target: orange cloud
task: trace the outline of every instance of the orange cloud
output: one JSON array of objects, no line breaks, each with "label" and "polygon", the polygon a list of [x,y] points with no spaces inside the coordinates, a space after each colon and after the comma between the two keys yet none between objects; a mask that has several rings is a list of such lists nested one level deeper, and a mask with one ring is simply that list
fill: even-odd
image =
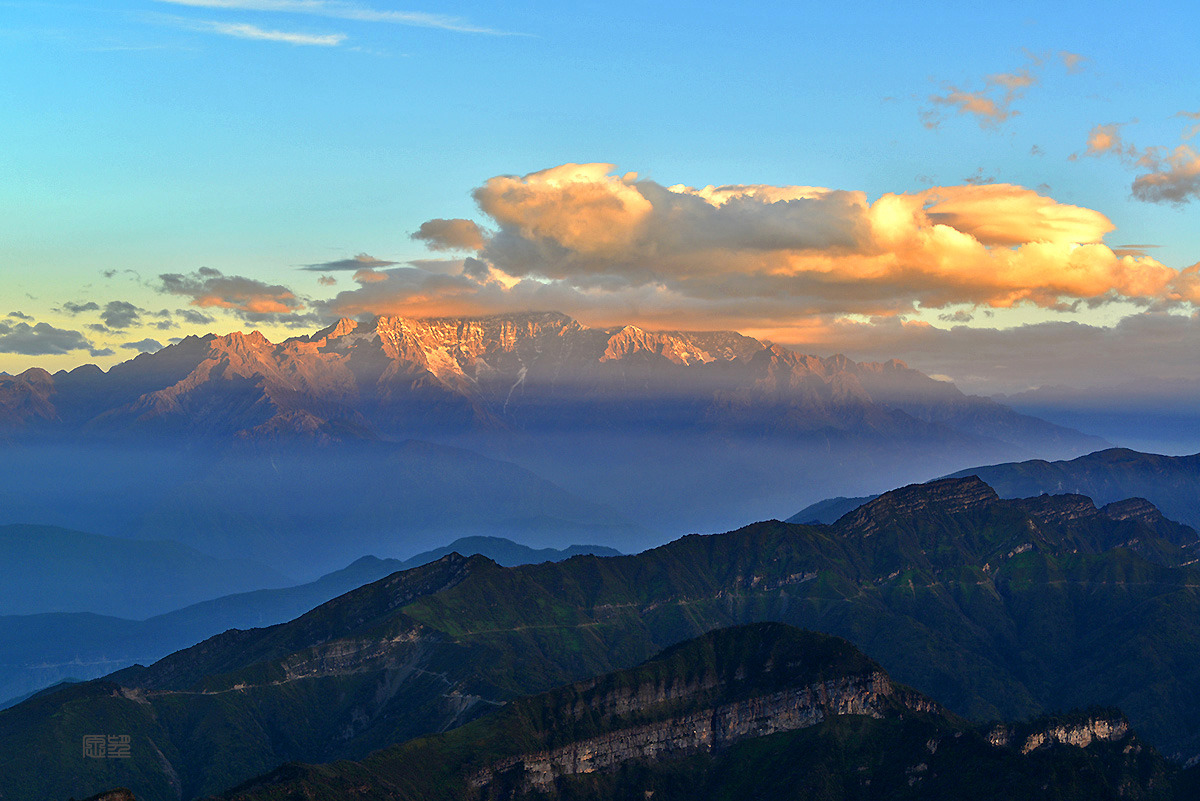
[{"label": "orange cloud", "polygon": [[897,317],[922,309],[1009,307],[1027,304],[1053,309],[1123,300],[1146,306],[1193,302],[1196,276],[1174,270],[1141,252],[1116,252],[1102,241],[1115,226],[1102,212],[1060,202],[1019,185],[999,184],[936,187],[916,193],[888,193],[870,203],[865,193],[807,186],[664,186],[603,164],[570,164],[521,176],[503,176],[487,181],[473,194],[490,221],[477,257],[375,271],[373,278],[319,306],[325,314],[393,313],[418,314],[476,313],[555,308],[597,324],[635,321],[650,326],[781,330],[807,319],[817,326],[846,315]]},{"label": "orange cloud", "polygon": [[424,241],[431,250],[439,251],[448,250],[463,250],[478,251],[483,245],[484,240],[483,233],[473,221],[462,219],[433,219],[422,224],[417,232],[411,235],[412,239]]},{"label": "orange cloud", "polygon": [[945,224],[974,237],[986,245],[1017,245],[1029,242],[1052,242],[1087,243],[1098,242],[1115,227],[1105,215],[1090,209],[1059,203],[1032,190],[1010,184],[991,184],[939,188],[920,193],[934,201],[926,210],[926,216],[934,223]]},{"label": "orange cloud", "polygon": [[190,305],[202,308],[219,308],[228,310],[249,321],[265,321],[289,319],[298,323],[306,320],[304,303],[287,287],[280,285],[269,285],[260,281],[240,276],[227,276],[214,269],[203,267],[190,275],[176,274],[160,274],[160,291],[191,298]]}]

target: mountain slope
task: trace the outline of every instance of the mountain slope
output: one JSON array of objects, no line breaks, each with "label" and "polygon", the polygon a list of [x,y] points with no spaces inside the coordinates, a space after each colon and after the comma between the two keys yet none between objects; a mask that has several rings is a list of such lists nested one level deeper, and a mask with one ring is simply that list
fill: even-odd
[{"label": "mountain slope", "polygon": [[2,700],[28,694],[61,681],[93,679],[139,662],[148,663],[228,629],[270,626],[290,620],[333,598],[398,571],[424,565],[453,552],[484,555],[502,565],[514,565],[562,560],[578,554],[617,555],[611,548],[578,545],[565,549],[534,549],[501,538],[472,536],[404,560],[363,557],[345,568],[303,585],[246,592],[212,599],[143,620],[132,620],[89,613],[0,616],[0,709],[7,705]]},{"label": "mountain slope", "polygon": [[[1080,496],[1003,500],[977,479],[951,479],[889,492],[830,527],[763,522],[725,535],[691,536],[634,557],[576,557],[560,563],[504,568],[484,559],[453,556],[361,588],[286,624],[261,630],[227,632],[145,668],[128,669],[101,681],[44,694],[0,713],[0,756],[30,741],[55,754],[86,733],[123,727],[143,743],[121,776],[96,777],[93,787],[128,785],[150,799],[209,794],[289,760],[360,758],[372,750],[467,721],[502,701],[642,661],[664,647],[714,628],[768,619],[837,634],[872,652],[892,675],[972,719],[1021,718],[1042,710],[1099,704],[1121,707],[1150,743],[1186,758],[1200,751],[1200,571],[1191,566],[1197,533],[1163,519],[1141,502],[1099,509]],[[66,786],[49,784],[57,774],[11,759],[0,761],[0,783],[41,788],[30,799],[67,794]]]},{"label": "mountain slope", "polygon": [[1024,726],[969,727],[915,692],[894,685],[883,671],[845,641],[776,624],[759,624],[715,631],[666,650],[637,667],[512,702],[486,718],[450,733],[381,751],[363,761],[316,767],[289,765],[222,795],[229,801],[267,801],[271,799],[447,799],[547,797],[613,799],[763,798],[891,798],[1032,797],[1093,799],[1165,797],[1178,783],[1178,771],[1138,742],[1118,713],[1077,713]]},{"label": "mountain slope", "polygon": [[1200,529],[1200,454],[1188,456],[1165,456],[1115,448],[1088,454],[1068,461],[1049,462],[1042,460],[981,466],[956,472],[955,476],[976,475],[991,485],[1004,497],[1024,497],[1045,493],[1072,492],[1090,497],[1099,505],[1130,497],[1147,498],[1169,517]]}]

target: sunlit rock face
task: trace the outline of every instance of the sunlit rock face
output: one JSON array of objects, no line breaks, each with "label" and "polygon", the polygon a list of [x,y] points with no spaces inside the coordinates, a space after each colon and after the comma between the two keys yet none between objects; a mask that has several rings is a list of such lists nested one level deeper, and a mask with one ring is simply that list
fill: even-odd
[{"label": "sunlit rock face", "polygon": [[1029,444],[1074,452],[1102,444],[982,399],[964,396],[951,384],[934,380],[900,362],[856,363],[840,355],[826,358],[801,354],[733,332],[647,331],[633,325],[591,329],[561,313],[536,312],[469,318],[416,319],[389,315],[363,321],[343,319],[315,333],[273,344],[258,332],[189,337],[154,354],[144,354],[105,373],[88,367],[53,375],[37,370],[0,378],[0,431],[19,437],[47,431],[105,436],[148,435],[336,440],[488,431],[603,430],[610,432],[642,428],[827,439],[922,440]]}]

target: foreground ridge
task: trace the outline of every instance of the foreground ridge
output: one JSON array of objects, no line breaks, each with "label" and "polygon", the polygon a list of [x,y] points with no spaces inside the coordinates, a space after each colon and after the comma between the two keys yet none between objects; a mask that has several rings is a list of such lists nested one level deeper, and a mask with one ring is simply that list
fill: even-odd
[{"label": "foreground ridge", "polygon": [[[227,801],[268,801],[272,799],[368,799],[663,798],[696,798],[738,793],[743,797],[776,797],[779,787],[789,787],[784,797],[806,797],[820,790],[823,798],[948,797],[964,792],[995,798],[997,779],[1010,798],[1055,785],[1055,799],[1170,798],[1184,785],[1178,771],[1140,743],[1118,711],[1091,710],[1025,724],[972,727],[919,694],[893,684],[881,669],[843,640],[778,624],[756,624],[719,630],[676,646],[639,666],[513,702],[489,716],[456,731],[382,751],[360,762],[314,767],[291,764],[220,796]],[[839,760],[828,760],[830,747],[843,750]]]}]

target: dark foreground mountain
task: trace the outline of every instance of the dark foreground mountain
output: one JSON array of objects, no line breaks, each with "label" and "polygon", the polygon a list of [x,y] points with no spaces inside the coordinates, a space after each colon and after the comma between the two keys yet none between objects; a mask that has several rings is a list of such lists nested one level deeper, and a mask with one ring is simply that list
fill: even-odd
[{"label": "dark foreground mountain", "polygon": [[[9,439],[9,460],[0,460],[0,487],[16,486],[26,475],[6,475],[4,464],[44,463],[55,468],[33,474],[54,479],[65,470],[62,502],[31,506],[28,493],[8,497],[32,520],[111,533],[96,523],[133,511],[138,522],[217,554],[200,541],[182,537],[215,530],[233,545],[247,538],[285,537],[296,529],[279,521],[275,510],[237,504],[235,516],[211,499],[242,501],[233,477],[255,476],[265,465],[251,458],[246,469],[231,458],[207,471],[208,451],[239,443],[308,443],[332,461],[351,443],[374,440],[439,442],[528,468],[581,499],[619,509],[624,516],[668,536],[546,539],[548,545],[591,540],[634,551],[686,532],[720,530],[796,508],[800,486],[815,499],[836,491],[873,492],[972,464],[1033,457],[1064,458],[1105,446],[1104,441],[1021,414],[988,399],[968,396],[897,361],[859,364],[841,356],[807,356],[731,332],[648,332],[635,327],[589,328],[559,313],[530,313],[471,319],[348,319],[313,334],[273,344],[257,333],[193,337],[101,372],[94,365],[52,375],[38,369],[0,378],[0,440]],[[328,521],[375,513],[370,497],[343,485],[332,491],[322,483],[336,472],[306,469],[264,497],[330,500]],[[405,476],[416,495],[444,495],[448,467]],[[521,537],[519,529],[464,529],[451,519],[438,531],[440,541],[476,532]],[[185,446],[185,459],[141,455],[164,442]],[[66,522],[52,516],[60,506],[87,511],[88,519]],[[373,472],[346,459],[346,475],[369,478]],[[548,521],[527,513],[538,529],[555,534]],[[196,496],[209,499],[209,510],[195,510]],[[187,477],[181,482],[164,482],[174,469]],[[474,515],[468,523],[503,523]],[[45,498],[35,483],[32,498]]]},{"label": "dark foreground mountain", "polygon": [[[453,552],[470,555],[481,554],[504,566],[557,561],[581,554],[616,555],[614,550],[600,546],[576,545],[563,549],[536,549],[498,537],[469,537],[404,560],[363,557],[345,568],[303,585],[241,593],[215,598],[140,621],[88,613],[0,616],[0,708],[10,705],[3,699],[15,699],[64,680],[78,681],[95,678],[139,662],[148,663],[226,630],[268,626],[290,620],[331,599],[396,572],[429,563]],[[151,582],[132,574],[126,580],[143,591]],[[152,579],[155,575],[143,566]]]},{"label": "dark foreground mountain", "polygon": [[[0,713],[0,784],[33,801],[125,785],[149,801],[195,797],[218,792],[288,761],[359,759],[382,747],[460,725],[513,698],[639,663],[665,647],[719,627],[757,621],[778,621],[843,636],[876,658],[892,676],[972,720],[1021,719],[1046,711],[1097,704],[1121,708],[1145,740],[1173,757],[1200,754],[1200,572],[1193,565],[1197,532],[1166,520],[1144,500],[1097,507],[1079,495],[1003,501],[978,478],[945,480],[889,492],[831,526],[790,525],[771,520],[718,536],[691,536],[634,557],[575,557],[560,563],[504,568],[481,557],[451,556],[350,592],[285,625],[225,633],[145,667],[131,668],[96,681],[44,693]],[[81,737],[97,733],[130,734],[131,759],[86,761],[78,755]],[[19,756],[30,749],[48,757],[35,764]]]},{"label": "dark foreground mountain", "polygon": [[1091,497],[1098,505],[1130,497],[1146,498],[1172,519],[1200,529],[1200,454],[1185,456],[1166,456],[1118,448],[1091,453],[1071,460],[1050,462],[1039,460],[983,466],[959,471],[955,476],[976,475],[995,488],[1002,497],[1026,497],[1043,493],[1074,493]]},{"label": "dark foreground mountain", "polygon": [[288,765],[220,796],[227,801],[271,801],[300,798],[310,801],[539,798],[600,799],[800,798],[847,799],[886,798],[941,799],[982,798],[1109,799],[1182,798],[1180,772],[1137,738],[1119,712],[1097,710],[1061,715],[1022,725],[971,726],[922,695],[894,684],[882,669],[843,640],[774,623],[722,629],[670,648],[639,666],[512,702],[486,717],[454,731],[377,752],[361,762],[318,766]]}]

